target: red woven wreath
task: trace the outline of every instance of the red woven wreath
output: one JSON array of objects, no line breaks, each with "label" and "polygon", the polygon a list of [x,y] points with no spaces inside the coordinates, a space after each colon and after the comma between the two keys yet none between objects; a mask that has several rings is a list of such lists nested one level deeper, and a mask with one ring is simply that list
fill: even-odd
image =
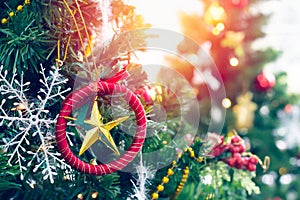
[{"label": "red woven wreath", "polygon": [[[110,83],[102,81],[98,81],[90,84],[78,90],[73,92],[69,95],[67,97],[62,104],[62,108],[58,117],[56,128],[56,139],[58,150],[67,163],[71,165],[74,168],[84,173],[87,173],[95,175],[103,175],[111,173],[120,170],[133,160],[141,148],[145,139],[146,133],[146,120],[144,108],[138,98],[127,88],[114,83]],[[90,100],[90,95],[95,93],[95,92],[107,94],[118,93],[124,94],[124,97],[134,111],[136,118],[136,123],[137,125],[135,134],[134,134],[132,143],[128,150],[116,160],[113,161],[106,164],[101,164],[95,165],[87,163],[81,160],[71,152],[66,136],[67,120],[65,117],[70,116],[73,109],[79,108],[86,103],[89,98]]]}]

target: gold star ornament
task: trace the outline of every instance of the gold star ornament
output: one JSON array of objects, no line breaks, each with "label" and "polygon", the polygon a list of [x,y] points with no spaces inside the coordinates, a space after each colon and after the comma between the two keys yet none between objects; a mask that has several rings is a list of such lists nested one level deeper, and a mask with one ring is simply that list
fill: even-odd
[{"label": "gold star ornament", "polygon": [[[86,120],[84,120],[85,123],[90,125],[94,127],[93,128],[87,131],[83,141],[83,143],[81,147],[79,152],[79,156],[80,156],[91,146],[98,140],[102,141],[105,145],[118,155],[120,155],[120,154],[116,145],[110,133],[110,130],[121,123],[126,120],[129,116],[122,117],[112,121],[105,124],[103,124],[103,120],[100,111],[99,112],[97,101],[95,101],[92,108],[91,115],[90,119]],[[102,138],[103,134],[110,144],[110,145],[106,144],[106,143]],[[76,120],[75,118],[67,117],[69,119]]]}]

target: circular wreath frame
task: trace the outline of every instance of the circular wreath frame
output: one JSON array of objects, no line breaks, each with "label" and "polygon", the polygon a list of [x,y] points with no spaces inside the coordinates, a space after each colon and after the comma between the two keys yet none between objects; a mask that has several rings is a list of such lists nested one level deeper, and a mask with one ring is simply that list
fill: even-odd
[{"label": "circular wreath frame", "polygon": [[[94,82],[80,89],[73,92],[66,97],[62,104],[62,108],[58,117],[56,127],[56,139],[58,150],[67,163],[77,170],[86,173],[99,176],[115,172],[123,168],[134,159],[137,154],[140,150],[144,142],[146,135],[146,121],[145,112],[143,107],[140,101],[135,94],[125,87],[114,83],[110,83],[102,81]],[[85,104],[90,97],[91,94],[95,94],[95,92],[103,94],[122,93],[125,99],[133,110],[135,114],[136,120],[136,125],[137,125],[135,134],[133,136],[133,140],[129,148],[117,159],[108,163],[95,165],[87,163],[81,160],[76,156],[72,152],[69,146],[66,135],[67,121],[66,117],[70,116],[73,109],[79,108],[84,104]]]}]

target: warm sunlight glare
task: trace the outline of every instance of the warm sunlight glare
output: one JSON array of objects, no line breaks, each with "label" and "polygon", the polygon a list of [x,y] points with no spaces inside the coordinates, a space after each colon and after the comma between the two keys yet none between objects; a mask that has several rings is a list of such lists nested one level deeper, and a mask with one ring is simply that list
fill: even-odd
[{"label": "warm sunlight glare", "polygon": [[[181,31],[179,15],[177,15],[181,12],[192,13],[196,13],[201,14],[202,8],[202,3],[198,0],[189,0],[188,2],[183,0],[129,0],[128,2],[136,7],[136,12],[143,15],[145,22],[151,24],[153,28],[156,28],[173,31],[180,33]],[[158,72],[160,67],[165,65],[164,58],[166,55],[166,53],[162,51],[155,51],[151,50],[146,52],[136,52],[137,58],[137,62],[142,64],[150,79],[154,80]],[[174,43],[174,47],[178,46]]]},{"label": "warm sunlight glare", "polygon": [[130,0],[129,2],[133,4],[136,8],[136,12],[140,14],[141,12],[144,17],[146,22],[151,23],[153,27],[160,28],[169,29],[175,31],[180,32],[180,27],[178,15],[179,12],[195,13],[199,13],[202,9],[202,3],[198,0],[191,0],[187,1],[181,0]]}]

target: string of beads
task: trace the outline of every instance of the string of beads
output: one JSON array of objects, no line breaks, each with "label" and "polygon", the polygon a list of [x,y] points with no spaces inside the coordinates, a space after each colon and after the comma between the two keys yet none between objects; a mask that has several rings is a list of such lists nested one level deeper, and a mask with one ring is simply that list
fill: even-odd
[{"label": "string of beads", "polygon": [[[174,175],[174,169],[179,166],[176,165],[177,161],[182,158],[182,154],[179,154],[178,156],[178,160],[176,161],[175,159],[172,163],[171,166],[167,171],[167,175],[163,177],[160,184],[156,187],[156,191],[153,193],[152,194],[152,200],[155,200],[159,198],[159,192],[161,192],[165,189],[164,186],[166,184],[169,182],[169,177],[173,175]],[[179,184],[176,189],[175,196],[178,196],[182,190],[187,179],[189,174],[189,168],[187,165],[183,170],[183,172],[181,180]],[[195,160],[199,163],[203,162],[203,157],[201,156],[197,158],[193,149],[194,148],[189,147],[184,149],[184,153],[188,153],[188,156],[193,159]]]},{"label": "string of beads", "polygon": [[21,11],[22,11],[25,6],[30,4],[30,0],[25,0],[23,5],[18,5],[15,12],[14,11],[10,11],[7,18],[2,18],[1,20],[1,24],[4,25],[10,20],[8,19],[10,19],[16,15],[16,13],[20,12]]},{"label": "string of beads", "polygon": [[172,163],[172,167],[167,170],[167,175],[163,177],[161,181],[163,181],[157,186],[157,190],[153,193],[152,194],[152,200],[154,200],[158,199],[159,195],[158,193],[164,190],[164,184],[167,184],[169,181],[169,177],[173,175],[174,175],[174,169],[176,166],[176,161],[175,159]]}]

